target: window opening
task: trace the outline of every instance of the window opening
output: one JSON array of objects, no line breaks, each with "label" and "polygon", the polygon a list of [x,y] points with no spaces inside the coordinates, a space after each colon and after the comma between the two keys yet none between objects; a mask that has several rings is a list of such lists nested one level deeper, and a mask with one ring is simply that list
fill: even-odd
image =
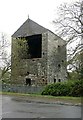
[{"label": "window opening", "polygon": [[58,79],[58,82],[61,82],[61,79]]},{"label": "window opening", "polygon": [[59,63],[58,65],[59,69],[61,66]]},{"label": "window opening", "polygon": [[27,39],[28,47],[28,55],[29,55],[28,59],[35,58],[41,58],[42,48],[42,36],[43,35],[40,34],[36,35],[29,36],[25,39]]},{"label": "window opening", "polygon": [[56,81],[56,79],[54,79],[54,84]]}]

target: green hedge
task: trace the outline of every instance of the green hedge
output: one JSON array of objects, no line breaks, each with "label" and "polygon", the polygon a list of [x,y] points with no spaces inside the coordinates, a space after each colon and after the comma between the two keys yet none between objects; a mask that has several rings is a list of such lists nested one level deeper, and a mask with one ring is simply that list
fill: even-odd
[{"label": "green hedge", "polygon": [[41,94],[44,95],[60,96],[83,96],[83,80],[77,80],[75,81],[70,81],[64,82],[60,82],[52,84],[46,86],[44,90],[43,90]]}]

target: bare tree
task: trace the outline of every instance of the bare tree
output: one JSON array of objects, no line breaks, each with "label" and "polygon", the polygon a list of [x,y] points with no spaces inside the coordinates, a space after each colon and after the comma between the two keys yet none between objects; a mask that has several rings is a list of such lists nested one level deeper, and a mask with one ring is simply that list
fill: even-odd
[{"label": "bare tree", "polygon": [[2,33],[1,32],[0,45],[0,67],[1,71],[0,80],[4,77],[5,73],[10,70],[11,66],[11,56],[12,55],[8,54],[8,48],[10,45],[9,41],[6,36],[6,34]]},{"label": "bare tree", "polygon": [[77,2],[76,2],[70,5],[66,4],[60,6],[58,10],[58,13],[59,17],[55,20],[53,22],[56,26],[57,30],[56,28],[56,33],[61,37],[66,40],[67,50],[68,51],[67,54],[68,62],[69,66],[69,70],[70,69],[74,68],[72,69],[77,70],[81,67],[80,66],[82,67],[82,63],[83,47],[83,42],[82,44],[83,36],[83,1],[79,2],[81,1]]}]

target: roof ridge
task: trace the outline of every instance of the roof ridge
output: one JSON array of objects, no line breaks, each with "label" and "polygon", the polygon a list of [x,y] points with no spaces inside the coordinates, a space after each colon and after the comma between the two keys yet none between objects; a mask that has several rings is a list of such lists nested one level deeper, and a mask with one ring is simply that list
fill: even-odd
[{"label": "roof ridge", "polygon": [[42,26],[36,22],[32,20],[29,18],[17,29],[17,30],[12,36],[12,37],[16,37],[21,36],[19,37],[23,36],[27,36],[33,33],[34,34],[40,33],[40,34],[48,30],[48,29]]},{"label": "roof ridge", "polygon": [[32,35],[36,34],[40,34],[44,33],[48,31],[52,32],[54,35],[55,33],[48,29],[36,22],[29,18],[24,22],[23,23],[16,31],[12,36],[12,37],[16,37],[14,38],[19,37],[23,37]]},{"label": "roof ridge", "polygon": [[29,18],[28,19],[33,22],[47,30],[50,30],[48,29],[36,22]]}]

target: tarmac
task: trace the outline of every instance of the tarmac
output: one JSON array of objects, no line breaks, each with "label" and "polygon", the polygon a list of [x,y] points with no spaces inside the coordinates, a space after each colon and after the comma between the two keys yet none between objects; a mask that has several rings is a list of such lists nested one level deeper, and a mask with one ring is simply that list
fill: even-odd
[{"label": "tarmac", "polygon": [[80,118],[81,116],[81,103],[75,103],[77,102],[71,99],[73,98],[69,99],[67,97],[67,100],[63,99],[59,99],[59,97],[55,97],[41,96],[37,96],[31,95],[33,96],[27,95],[28,96],[22,95],[24,96],[16,95],[3,95],[2,98],[2,112],[1,116],[4,118],[39,118],[37,119],[44,118]]}]

